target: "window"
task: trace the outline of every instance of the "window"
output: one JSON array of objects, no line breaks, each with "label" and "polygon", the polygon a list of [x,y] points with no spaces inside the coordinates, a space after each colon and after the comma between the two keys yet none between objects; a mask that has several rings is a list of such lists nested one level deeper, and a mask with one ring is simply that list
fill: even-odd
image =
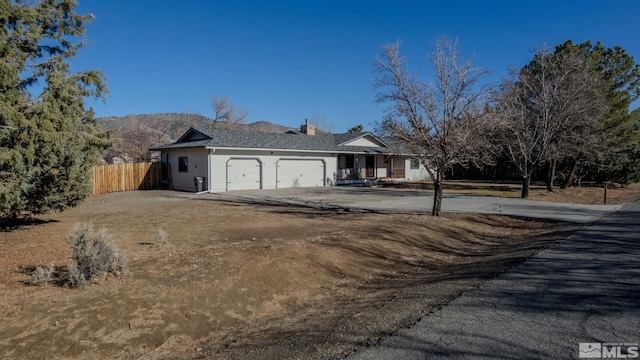
[{"label": "window", "polygon": [[419,165],[420,165],[419,161],[416,159],[411,159],[410,162],[410,169],[414,170],[419,169]]},{"label": "window", "polygon": [[340,155],[338,159],[339,161],[339,167],[340,169],[349,168],[354,168],[354,155]]},{"label": "window", "polygon": [[179,172],[188,172],[188,157],[180,157],[178,158]]}]

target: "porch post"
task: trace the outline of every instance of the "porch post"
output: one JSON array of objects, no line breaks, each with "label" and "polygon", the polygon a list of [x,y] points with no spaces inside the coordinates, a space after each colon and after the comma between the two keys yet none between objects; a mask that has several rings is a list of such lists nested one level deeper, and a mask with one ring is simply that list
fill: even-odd
[{"label": "porch post", "polygon": [[357,155],[353,154],[354,162],[353,160],[354,168],[354,173],[355,179],[360,179],[360,173],[358,161]]},{"label": "porch post", "polygon": [[378,158],[377,154],[374,158],[374,178],[378,179],[378,173],[377,175],[378,169]]}]

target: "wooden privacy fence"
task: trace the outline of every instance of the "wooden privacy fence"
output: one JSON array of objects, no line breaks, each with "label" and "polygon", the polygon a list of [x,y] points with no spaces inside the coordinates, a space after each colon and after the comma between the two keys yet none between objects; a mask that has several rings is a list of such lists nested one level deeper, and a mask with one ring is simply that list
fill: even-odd
[{"label": "wooden privacy fence", "polygon": [[144,163],[129,163],[102,165],[94,167],[91,181],[93,185],[92,195],[96,195],[131,190],[142,190],[157,189],[161,187],[163,165],[160,163],[154,163],[146,162]]}]

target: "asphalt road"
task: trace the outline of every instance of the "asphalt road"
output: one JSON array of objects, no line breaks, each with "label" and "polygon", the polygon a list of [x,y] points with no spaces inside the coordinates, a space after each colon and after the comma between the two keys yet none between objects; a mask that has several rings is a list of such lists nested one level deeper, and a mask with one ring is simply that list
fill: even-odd
[{"label": "asphalt road", "polygon": [[[269,190],[247,190],[213,194],[212,196],[227,197],[249,202],[262,202],[314,207],[395,211],[430,212],[434,196],[430,192],[407,190],[398,190],[374,189],[363,187],[319,187],[317,188],[296,188]],[[442,212],[460,212],[490,214],[498,214],[530,218],[541,218],[553,220],[589,223],[612,211],[619,210],[621,205],[600,205],[566,204],[543,202],[521,199],[480,196],[449,194],[445,192],[442,203]]]},{"label": "asphalt road", "polygon": [[[422,319],[410,329],[401,329],[375,346],[358,350],[348,358],[353,360],[376,359],[556,359],[579,358],[580,343],[595,343],[590,345],[583,344],[582,350],[595,350],[604,343],[640,343],[640,201],[626,206],[619,211],[605,216],[583,230],[547,249],[507,272],[473,290],[469,291]],[[615,350],[616,347],[604,345],[606,349]]]}]

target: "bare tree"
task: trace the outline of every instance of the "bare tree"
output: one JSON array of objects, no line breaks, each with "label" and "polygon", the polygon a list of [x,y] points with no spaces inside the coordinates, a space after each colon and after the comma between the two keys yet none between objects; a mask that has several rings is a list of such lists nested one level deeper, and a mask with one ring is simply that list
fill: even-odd
[{"label": "bare tree", "polygon": [[376,101],[389,104],[384,117],[379,126],[382,133],[400,142],[406,151],[414,155],[426,169],[434,185],[434,198],[432,215],[439,216],[441,212],[442,193],[445,170],[453,164],[467,165],[471,163],[479,164],[487,161],[489,157],[485,147],[488,145],[481,133],[489,126],[487,117],[483,116],[483,109],[489,89],[478,82],[489,73],[482,69],[474,67],[471,60],[463,60],[457,50],[457,42],[444,37],[437,41],[431,59],[434,66],[435,75],[432,83],[424,83],[416,76],[410,73],[400,52],[400,42],[382,48],[381,55],[375,66],[375,77]]},{"label": "bare tree", "polygon": [[531,62],[502,83],[500,96],[497,102],[497,112],[502,120],[503,143],[510,158],[522,176],[522,198],[528,197],[531,174],[548,160],[552,164],[560,158],[585,151],[593,141],[593,128],[598,122],[603,109],[603,103],[599,91],[601,78],[588,63],[586,58],[576,53],[551,54],[547,48],[540,48]]},{"label": "bare tree", "polygon": [[214,116],[213,120],[215,125],[223,122],[229,124],[233,123],[238,124],[242,124],[246,123],[248,114],[247,110],[233,103],[226,97],[222,97],[214,96],[211,101],[211,105],[214,112]]},{"label": "bare tree", "polygon": [[315,125],[317,130],[324,133],[332,133],[335,129],[335,124],[331,121],[327,120],[325,116],[324,115],[316,114],[312,114],[309,118],[309,122]]},{"label": "bare tree", "polygon": [[116,145],[107,150],[106,157],[120,157],[126,161],[140,161],[144,162],[154,160],[158,154],[149,149],[172,141],[169,134],[170,125],[166,122],[143,123],[137,120],[132,120],[112,132]]}]

